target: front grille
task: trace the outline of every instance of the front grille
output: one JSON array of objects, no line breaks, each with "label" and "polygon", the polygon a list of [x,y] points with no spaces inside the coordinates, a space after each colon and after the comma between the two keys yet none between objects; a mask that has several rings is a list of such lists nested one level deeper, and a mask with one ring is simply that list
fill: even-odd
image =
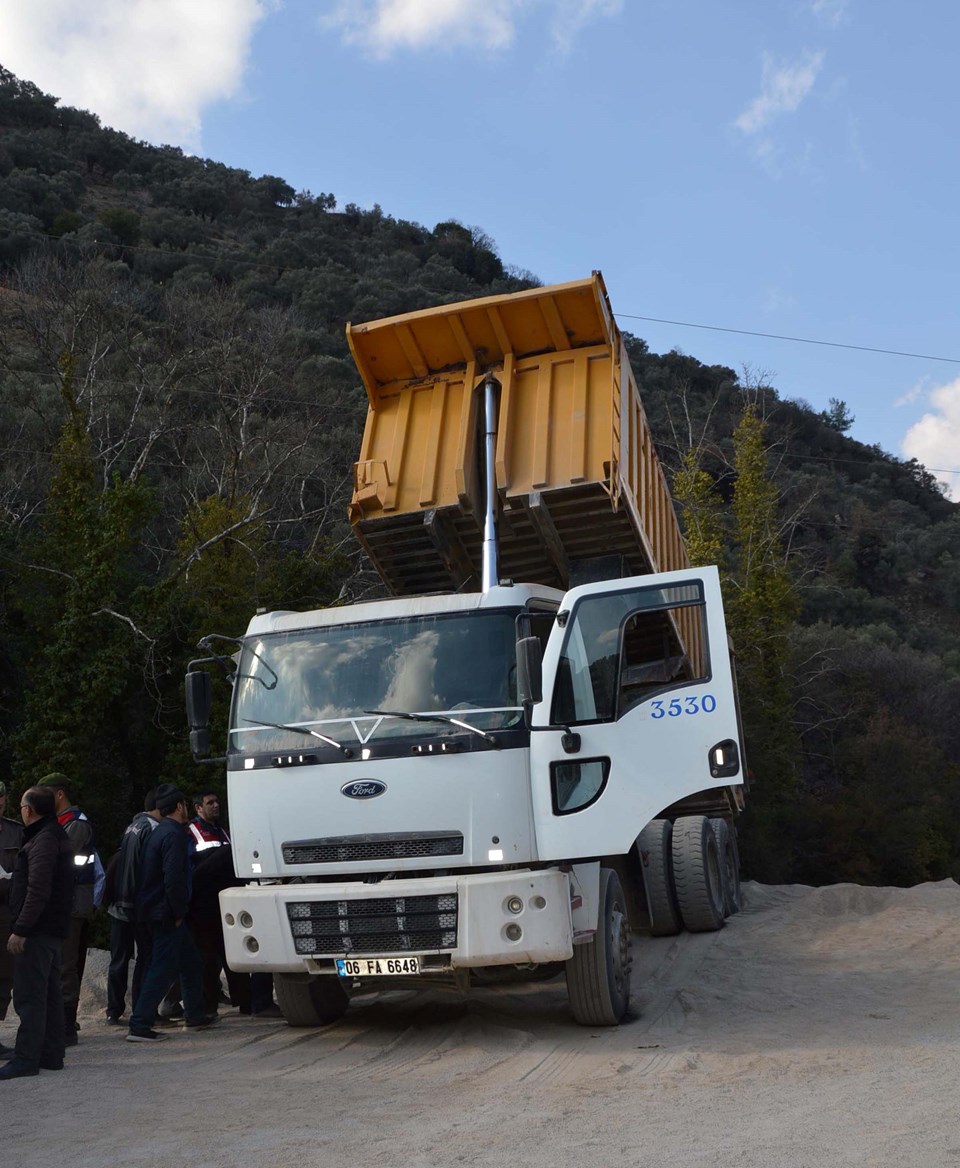
[{"label": "front grille", "polygon": [[321,955],[361,953],[380,955],[396,952],[453,949],[457,945],[458,897],[455,892],[437,895],[375,898],[344,901],[288,903],[286,907],[296,952],[303,955]]},{"label": "front grille", "polygon": [[422,833],[390,833],[344,836],[286,842],[282,844],[283,860],[288,864],[317,864],[413,858],[458,856],[463,854],[464,842],[462,833],[446,831]]}]

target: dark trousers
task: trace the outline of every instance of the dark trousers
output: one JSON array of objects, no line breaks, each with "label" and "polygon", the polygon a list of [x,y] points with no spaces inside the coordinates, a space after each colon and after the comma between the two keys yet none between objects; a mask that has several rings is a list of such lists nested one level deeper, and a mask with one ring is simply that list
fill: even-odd
[{"label": "dark trousers", "polygon": [[179,976],[183,992],[184,1011],[187,1021],[198,1021],[204,1016],[202,978],[202,958],[184,922],[177,926],[156,924],[152,926],[152,956],[129,1022],[131,1032],[144,1033],[152,1028],[159,1004],[173,981]]},{"label": "dark trousers", "polygon": [[20,1020],[15,1045],[15,1059],[32,1068],[38,1068],[41,1062],[55,1064],[62,1062],[64,1054],[64,1013],[61,982],[61,939],[41,934],[35,934],[26,938],[24,951],[16,958],[13,982],[13,1003]]},{"label": "dark trousers", "polygon": [[76,1019],[88,945],[90,922],[88,917],[72,916],[70,920],[70,932],[62,943],[62,993],[64,1008],[65,1024],[68,1030],[77,1031]]},{"label": "dark trousers", "polygon": [[135,1003],[139,995],[145,971],[149,965],[152,947],[152,929],[146,925],[110,917],[110,945],[111,959],[108,972],[108,995],[107,1016],[118,1018],[124,1013],[130,963],[136,953],[132,979],[131,1004]]},{"label": "dark trousers", "polygon": [[10,932],[11,919],[8,910],[5,905],[0,908],[0,1021],[4,1020],[8,1011],[12,994],[14,959],[8,952],[6,947]]}]

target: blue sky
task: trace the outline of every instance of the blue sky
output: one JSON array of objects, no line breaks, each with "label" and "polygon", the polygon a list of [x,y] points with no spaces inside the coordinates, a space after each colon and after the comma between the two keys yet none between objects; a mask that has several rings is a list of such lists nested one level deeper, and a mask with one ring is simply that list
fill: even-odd
[{"label": "blue sky", "polygon": [[[856,418],[852,436],[925,463],[959,495],[960,455],[960,358],[957,229],[958,185],[956,46],[960,41],[960,4],[946,0],[653,0],[101,0],[87,12],[73,0],[0,0],[0,63],[66,101],[98,112],[105,123],[152,142],[169,142],[252,172],[278,174],[294,185],[432,226],[451,217],[487,232],[505,262],[552,284],[602,269],[621,324],[660,351],[675,349],[769,379],[783,394],[825,409],[830,398],[843,398]],[[723,328],[832,342],[816,346],[715,330]],[[842,344],[958,359],[939,361],[859,351]],[[711,326],[695,329],[634,316]]]}]

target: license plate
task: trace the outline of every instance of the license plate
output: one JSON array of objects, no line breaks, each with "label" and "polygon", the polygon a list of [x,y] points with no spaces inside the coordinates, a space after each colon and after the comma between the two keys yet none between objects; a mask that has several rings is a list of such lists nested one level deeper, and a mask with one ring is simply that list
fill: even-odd
[{"label": "license plate", "polygon": [[420,973],[420,959],[416,957],[383,958],[353,959],[337,959],[336,963],[338,975],[345,977],[359,977],[415,975]]}]

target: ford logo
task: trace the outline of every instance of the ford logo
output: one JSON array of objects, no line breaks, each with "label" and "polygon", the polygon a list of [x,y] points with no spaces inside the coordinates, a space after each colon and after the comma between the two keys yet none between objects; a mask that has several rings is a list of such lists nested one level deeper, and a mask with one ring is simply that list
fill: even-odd
[{"label": "ford logo", "polygon": [[386,784],[377,780],[366,779],[349,782],[340,787],[341,793],[350,798],[357,799],[373,798],[382,795],[387,789]]}]

